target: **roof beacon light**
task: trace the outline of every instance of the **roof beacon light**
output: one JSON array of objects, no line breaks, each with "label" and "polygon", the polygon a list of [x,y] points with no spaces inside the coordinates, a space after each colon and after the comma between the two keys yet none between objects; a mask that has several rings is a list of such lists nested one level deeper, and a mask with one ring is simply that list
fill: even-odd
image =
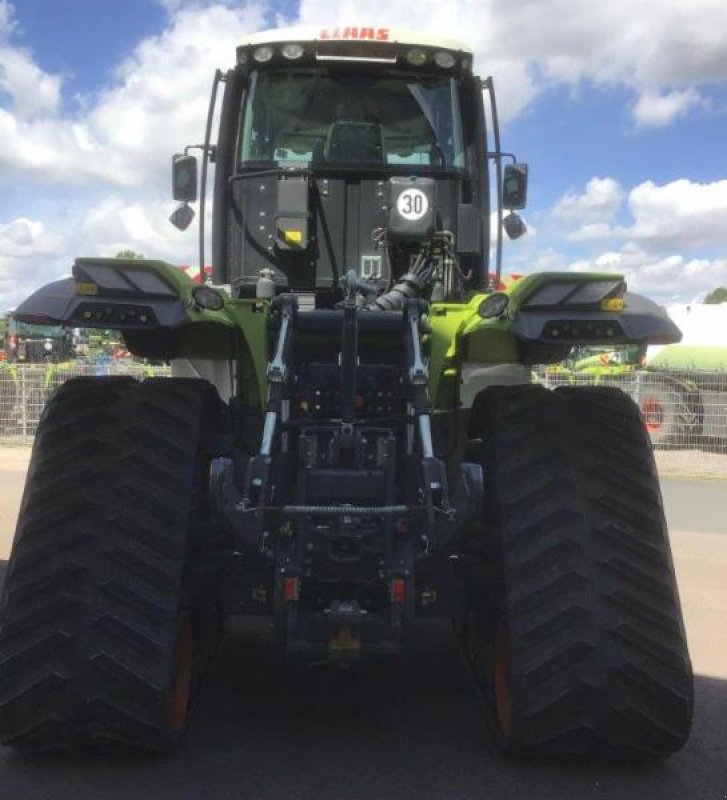
[{"label": "roof beacon light", "polygon": [[427,55],[425,51],[419,48],[412,48],[406,52],[406,61],[413,66],[422,66],[427,60]]},{"label": "roof beacon light", "polygon": [[273,46],[267,45],[263,45],[254,49],[253,56],[254,60],[260,63],[265,63],[271,60],[274,54]]},{"label": "roof beacon light", "polygon": [[434,57],[435,62],[438,66],[442,68],[449,69],[455,66],[456,62],[454,55],[448,52],[444,51],[438,51]]},{"label": "roof beacon light", "polygon": [[296,60],[303,56],[304,52],[304,48],[300,44],[294,43],[289,43],[282,46],[281,52],[283,57],[289,60]]}]

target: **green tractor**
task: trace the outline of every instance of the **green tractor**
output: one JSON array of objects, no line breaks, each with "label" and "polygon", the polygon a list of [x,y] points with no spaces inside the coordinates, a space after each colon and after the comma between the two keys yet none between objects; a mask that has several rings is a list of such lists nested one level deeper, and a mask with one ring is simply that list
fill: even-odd
[{"label": "green tractor", "polygon": [[6,318],[6,324],[3,339],[7,362],[30,363],[56,363],[64,361],[73,356],[74,352],[72,333],[70,329],[57,325],[35,325],[19,320],[15,313],[9,313]]},{"label": "green tractor", "polygon": [[[637,406],[618,389],[598,387],[547,389],[530,383],[532,365],[561,361],[574,344],[677,342],[680,332],[654,303],[628,292],[619,274],[546,273],[500,282],[501,247],[492,273],[487,266],[491,241],[525,232],[515,210],[525,207],[527,167],[501,151],[492,81],[477,78],[465,46],[382,27],[261,32],[240,44],[234,68],[215,76],[199,180],[201,266],[203,258],[207,168],[213,162],[212,279],[196,284],[179,269],[155,260],[78,258],[71,278],[42,287],[16,311],[27,322],[120,330],[131,353],[172,363],[171,378],[86,377],[68,381],[53,394],[40,421],[0,607],[0,740],[21,751],[78,747],[169,749],[183,736],[228,615],[265,615],[284,654],[347,666],[371,655],[395,654],[419,618],[450,618],[502,750],[524,757],[648,757],[669,755],[687,740],[692,712],[692,676],[654,459]],[[198,194],[197,163],[187,150],[173,159],[176,226],[189,226]],[[216,142],[212,134],[218,89],[223,88]],[[490,230],[490,206],[495,207],[498,231]]]}]

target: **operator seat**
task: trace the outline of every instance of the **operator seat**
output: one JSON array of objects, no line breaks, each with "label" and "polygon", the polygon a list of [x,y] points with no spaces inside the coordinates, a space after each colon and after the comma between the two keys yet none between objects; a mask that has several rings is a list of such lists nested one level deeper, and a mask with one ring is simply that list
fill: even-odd
[{"label": "operator seat", "polygon": [[381,164],[385,162],[382,127],[379,123],[367,121],[345,119],[334,121],[328,133],[325,146],[325,159],[329,162],[351,162]]}]

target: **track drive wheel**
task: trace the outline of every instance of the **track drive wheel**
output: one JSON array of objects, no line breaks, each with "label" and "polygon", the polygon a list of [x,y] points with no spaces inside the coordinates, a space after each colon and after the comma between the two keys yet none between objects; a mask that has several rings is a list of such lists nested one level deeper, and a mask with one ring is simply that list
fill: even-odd
[{"label": "track drive wheel", "polygon": [[155,379],[140,383],[130,378],[79,378],[60,386],[46,406],[36,438],[5,583],[0,596],[0,741],[21,751],[72,748],[166,750],[180,740],[221,627],[215,583],[194,568],[206,534],[206,458],[201,447],[224,411],[214,389],[203,380]]},{"label": "track drive wheel", "polygon": [[479,396],[472,413],[471,434],[482,439],[487,540],[472,572],[468,581],[469,611],[464,647],[503,750],[520,757],[541,758],[587,755],[621,758],[665,756],[681,748],[689,735],[693,703],[693,681],[657,475],[647,435],[637,406],[618,389],[605,387],[548,389],[538,386],[489,388]]}]

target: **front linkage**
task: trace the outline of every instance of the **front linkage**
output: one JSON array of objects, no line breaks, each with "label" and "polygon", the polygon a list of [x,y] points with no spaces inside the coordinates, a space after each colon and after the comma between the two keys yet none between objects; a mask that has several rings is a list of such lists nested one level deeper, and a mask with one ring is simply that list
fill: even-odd
[{"label": "front linkage", "polygon": [[[249,459],[243,482],[235,477],[243,472],[230,458],[219,458],[212,463],[211,488],[212,503],[239,548],[257,561],[256,575],[269,564],[272,583],[272,609],[277,636],[288,652],[308,653],[346,661],[366,652],[396,651],[404,625],[414,617],[418,604],[433,605],[439,595],[416,581],[417,562],[428,557],[441,557],[461,518],[449,493],[445,463],[435,455],[428,392],[428,371],[420,349],[428,304],[421,300],[406,300],[401,312],[362,311],[354,277],[349,275],[342,309],[298,315],[296,296],[284,293],[273,302],[273,357],[269,364],[267,405],[259,452]],[[316,363],[298,342],[333,324],[341,332],[337,363]],[[376,330],[383,321],[387,329],[398,329],[399,337],[390,336],[385,363],[362,363],[359,336]]]}]

